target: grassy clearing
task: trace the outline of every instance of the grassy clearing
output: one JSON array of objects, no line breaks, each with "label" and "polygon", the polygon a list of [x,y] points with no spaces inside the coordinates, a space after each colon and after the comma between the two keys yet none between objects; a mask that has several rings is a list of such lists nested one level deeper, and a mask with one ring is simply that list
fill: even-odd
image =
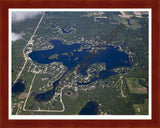
[{"label": "grassy clearing", "polygon": [[148,115],[148,99],[145,99],[144,102],[144,104],[135,104],[133,105],[135,112],[136,115]]},{"label": "grassy clearing", "polygon": [[143,86],[139,83],[139,78],[126,78],[126,81],[129,88],[130,93],[143,94],[147,94],[147,88]]}]

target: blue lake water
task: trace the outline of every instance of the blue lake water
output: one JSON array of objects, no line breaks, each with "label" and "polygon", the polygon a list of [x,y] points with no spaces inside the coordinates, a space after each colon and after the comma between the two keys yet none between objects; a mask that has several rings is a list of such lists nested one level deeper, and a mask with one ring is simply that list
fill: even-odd
[{"label": "blue lake water", "polygon": [[[97,54],[94,54],[94,57],[89,57],[85,60],[84,58],[89,55],[92,56],[87,50],[77,51],[80,47],[81,44],[76,44],[68,45],[64,44],[59,40],[51,40],[53,41],[49,41],[55,46],[53,49],[47,50],[34,51],[29,54],[29,56],[32,60],[37,62],[41,64],[48,64],[54,62],[62,62],[68,69],[69,70],[73,69],[76,65],[81,63],[82,65],[83,67],[80,71],[81,74],[86,75],[86,70],[90,64],[105,62],[106,64],[106,68],[108,71],[101,73],[102,77],[108,75],[105,73],[109,73],[108,70],[118,67],[131,66],[131,64],[129,60],[128,54],[118,51],[118,48],[114,48],[113,46],[107,46],[107,48],[106,49],[101,51]],[[58,59],[50,59],[48,58],[54,54],[59,54],[59,55]],[[68,55],[62,55],[62,53],[68,53]],[[82,63],[84,63],[85,61],[85,67]]]},{"label": "blue lake water", "polygon": [[[125,53],[117,50],[119,49],[112,46],[106,46],[108,47],[104,50],[99,51],[99,53],[94,55],[88,52],[87,53],[87,49],[80,51],[77,50],[79,49],[81,44],[76,44],[68,45],[64,44],[59,40],[51,40],[53,41],[49,41],[54,45],[54,48],[52,49],[46,50],[34,51],[29,54],[29,57],[34,61],[41,64],[48,64],[54,62],[62,62],[68,69],[68,71],[72,70],[73,68],[79,64],[80,64],[80,72],[82,75],[86,75],[86,70],[91,64],[105,62],[106,64],[106,70],[101,71],[98,78],[92,78],[90,82],[86,83],[78,83],[77,81],[77,85],[86,84],[88,84],[99,79],[104,79],[117,73],[114,72],[109,70],[118,67],[131,66],[131,64],[129,60],[128,54]],[[53,90],[48,92],[50,95],[54,95],[54,91],[57,86],[58,86],[59,82],[59,80],[57,80],[57,81],[53,83]],[[37,96],[37,98],[40,98],[40,101],[45,98],[48,94],[47,92]],[[48,58],[54,54],[59,54],[58,59],[50,59]],[[61,53],[68,53],[68,55],[64,55]],[[91,57],[86,57],[89,56]]]},{"label": "blue lake water", "polygon": [[84,107],[83,107],[79,113],[79,115],[97,115],[99,106],[99,104],[93,101],[89,101],[89,103],[88,101]]},{"label": "blue lake water", "polygon": [[95,77],[93,78],[88,82],[84,83],[76,82],[78,86],[79,85],[86,85],[98,80],[99,79],[103,79],[103,80],[108,77],[114,75],[118,73],[115,72],[106,70],[102,70],[99,74],[99,77]]}]

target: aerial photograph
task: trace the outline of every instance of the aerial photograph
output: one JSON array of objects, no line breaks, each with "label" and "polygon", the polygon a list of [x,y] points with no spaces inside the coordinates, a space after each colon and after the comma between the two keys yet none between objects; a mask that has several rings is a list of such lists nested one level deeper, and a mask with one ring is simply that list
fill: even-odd
[{"label": "aerial photograph", "polygon": [[55,115],[102,115],[106,116],[115,115],[149,115],[149,97],[150,93],[149,64],[150,53],[149,48],[149,11],[145,10],[130,11],[116,10],[118,11],[92,10],[59,10],[36,10],[16,10],[12,9],[10,12],[10,55],[10,92],[10,115]]}]

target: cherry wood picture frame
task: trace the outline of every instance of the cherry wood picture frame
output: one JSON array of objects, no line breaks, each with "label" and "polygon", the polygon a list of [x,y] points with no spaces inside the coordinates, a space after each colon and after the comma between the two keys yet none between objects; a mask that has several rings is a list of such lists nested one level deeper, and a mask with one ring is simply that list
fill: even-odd
[{"label": "cherry wood picture frame", "polygon": [[[34,128],[73,128],[99,128],[114,127],[123,128],[128,127],[128,128],[132,127],[145,128],[159,128],[160,126],[160,81],[160,51],[159,52],[160,44],[159,38],[160,34],[159,32],[160,28],[160,0],[133,0],[135,1],[127,0],[57,0],[17,0],[0,0],[0,128],[29,128],[27,127]],[[8,98],[9,94],[8,93],[9,85],[8,81],[9,77],[8,71],[9,61],[9,51],[8,47],[9,37],[9,24],[8,20],[9,12],[9,8],[102,8],[106,9],[113,8],[136,8],[151,8],[152,10],[152,83],[152,119],[150,120],[121,120],[116,120],[118,119],[113,120],[109,119],[110,120],[9,120],[8,113],[9,104]]]}]

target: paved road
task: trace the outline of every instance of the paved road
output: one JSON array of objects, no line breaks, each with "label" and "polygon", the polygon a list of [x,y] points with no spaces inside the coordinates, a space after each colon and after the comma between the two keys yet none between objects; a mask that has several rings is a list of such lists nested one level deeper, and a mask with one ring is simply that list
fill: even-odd
[{"label": "paved road", "polygon": [[20,77],[25,67],[28,60],[28,57],[26,57],[25,48],[26,50],[27,45],[31,43],[32,42],[33,44],[33,37],[34,37],[37,30],[38,29],[41,22],[45,14],[46,13],[43,13],[39,21],[37,26],[34,31],[34,32],[31,37],[27,44],[26,45],[23,50],[23,54],[25,61],[25,62],[22,68],[18,74],[18,75],[15,81],[14,80],[14,85]]},{"label": "paved road", "polygon": [[27,97],[24,103],[23,110],[24,112],[26,110],[25,107],[30,94],[34,80],[36,76],[36,73],[35,73],[31,83]]}]

